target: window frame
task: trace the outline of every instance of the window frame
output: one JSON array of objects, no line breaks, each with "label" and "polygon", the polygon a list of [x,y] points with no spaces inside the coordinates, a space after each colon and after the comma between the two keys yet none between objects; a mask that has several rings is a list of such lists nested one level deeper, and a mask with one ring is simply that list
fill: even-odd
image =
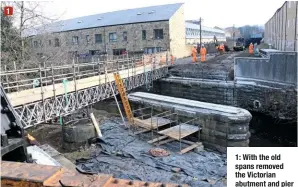
[{"label": "window frame", "polygon": [[59,38],[55,38],[54,41],[54,47],[60,47],[60,42]]},{"label": "window frame", "polygon": [[127,41],[127,31],[124,31],[122,35],[123,35],[123,41]]},{"label": "window frame", "polygon": [[142,30],[142,40],[146,40],[147,39],[147,35],[146,30]]},{"label": "window frame", "polygon": [[[117,36],[116,32],[112,32],[110,33],[109,34],[109,42],[112,43],[117,42]],[[113,35],[116,37],[113,39],[111,39],[112,34]]]},{"label": "window frame", "polygon": [[[164,39],[164,34],[163,29],[154,29],[154,39],[156,40],[160,40]],[[160,38],[158,37],[161,36]],[[161,34],[160,32],[161,30]]]},{"label": "window frame", "polygon": [[90,35],[86,35],[85,38],[86,36],[86,43],[87,45],[90,44],[91,40]]},{"label": "window frame", "polygon": [[33,41],[33,46],[34,48],[38,48],[38,41],[36,40],[37,41]]},{"label": "window frame", "polygon": [[[96,34],[94,35],[95,39],[95,43],[98,44],[102,43],[103,42],[102,35],[103,34]],[[97,36],[100,37],[100,40],[97,40]]]},{"label": "window frame", "polygon": [[72,36],[72,45],[79,45],[79,37],[77,36]]}]

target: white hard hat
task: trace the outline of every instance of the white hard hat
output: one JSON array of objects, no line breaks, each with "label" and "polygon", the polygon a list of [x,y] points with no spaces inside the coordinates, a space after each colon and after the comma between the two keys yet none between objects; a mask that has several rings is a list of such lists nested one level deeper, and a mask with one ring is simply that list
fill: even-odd
[{"label": "white hard hat", "polygon": [[202,47],[204,47],[204,44],[202,44]]}]

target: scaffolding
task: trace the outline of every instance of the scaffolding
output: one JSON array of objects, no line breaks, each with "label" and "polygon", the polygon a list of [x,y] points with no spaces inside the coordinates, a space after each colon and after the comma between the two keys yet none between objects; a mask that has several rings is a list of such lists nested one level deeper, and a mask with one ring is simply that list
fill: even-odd
[{"label": "scaffolding", "polygon": [[[200,141],[200,134],[201,128],[199,124],[196,125],[195,122],[198,118],[194,118],[183,123],[179,121],[179,115],[171,110],[166,111],[153,115],[154,109],[151,105],[150,107],[146,107],[135,110],[133,110],[133,114],[136,114],[133,119],[135,127],[139,127],[141,130],[135,133],[136,134],[146,133],[151,131],[151,140],[148,141],[148,143],[158,146],[175,141],[179,141],[179,146],[180,154],[183,154],[203,145]],[[194,134],[197,133],[197,142],[190,141],[183,139],[189,136]],[[182,149],[182,143],[189,145],[186,148]],[[158,135],[157,139],[154,137],[154,133]],[[144,112],[149,110],[151,112]]]}]

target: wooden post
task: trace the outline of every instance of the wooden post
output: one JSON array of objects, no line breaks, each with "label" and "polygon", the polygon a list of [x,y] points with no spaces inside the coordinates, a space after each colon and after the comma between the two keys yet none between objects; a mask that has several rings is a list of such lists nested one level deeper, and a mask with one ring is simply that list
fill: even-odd
[{"label": "wooden post", "polygon": [[101,84],[101,80],[100,77],[101,73],[100,68],[100,62],[99,58],[97,58],[98,66],[98,70],[99,82],[99,86]]},{"label": "wooden post", "polygon": [[102,134],[100,130],[99,126],[93,113],[90,113],[90,117],[95,128],[97,135],[98,138],[102,138]]},{"label": "wooden post", "polygon": [[51,63],[52,80],[53,90],[53,91],[55,102],[56,100],[56,93],[55,90],[56,92],[55,86],[54,73],[53,66]]},{"label": "wooden post", "polygon": [[[92,64],[93,68],[93,73],[95,73],[95,64]],[[92,76],[93,76],[92,72],[91,75]],[[79,66],[78,67],[79,69]]]},{"label": "wooden post", "polygon": [[104,65],[105,77],[105,86],[107,83],[107,70],[108,72],[107,67],[107,61],[104,61]]},{"label": "wooden post", "polygon": [[41,65],[39,65],[39,69],[40,79],[40,83],[41,93],[42,99],[43,109],[44,121],[46,122],[47,121],[46,118],[46,113],[47,113],[45,109],[45,105],[44,94],[43,85],[42,72]]},{"label": "wooden post", "polygon": [[78,109],[78,101],[77,86],[76,77],[75,64],[75,60],[73,60],[73,76],[75,91],[76,100],[75,103],[75,109]]},{"label": "wooden post", "polygon": [[45,62],[43,62],[44,71],[44,75],[46,82],[45,81],[46,85],[47,87],[47,80],[48,82],[47,78],[46,67]]},{"label": "wooden post", "polygon": [[8,87],[7,91],[8,93],[10,89],[9,88],[9,83],[7,73],[6,75],[7,68],[6,64],[4,67],[4,69],[6,76],[5,74],[6,81],[7,87]]},{"label": "wooden post", "polygon": [[80,74],[79,76],[80,72],[80,64],[78,64],[78,71],[76,72],[79,78],[80,78]]},{"label": "wooden post", "polygon": [[19,91],[19,89],[18,76],[16,70],[16,64],[14,60],[14,64],[15,76],[17,87],[17,91]]}]

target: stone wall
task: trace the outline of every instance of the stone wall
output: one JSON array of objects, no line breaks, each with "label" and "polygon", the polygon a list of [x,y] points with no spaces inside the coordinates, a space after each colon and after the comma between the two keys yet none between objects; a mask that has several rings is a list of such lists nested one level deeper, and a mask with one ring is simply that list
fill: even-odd
[{"label": "stone wall", "polygon": [[[160,47],[163,50],[171,51],[175,58],[180,58],[188,56],[192,53],[186,45],[185,31],[184,5],[182,5],[169,20],[152,22],[138,23],[94,28],[90,28],[58,33],[47,34],[35,36],[30,39],[30,43],[34,44],[34,41],[38,41],[38,47],[32,47],[32,52],[37,53],[49,54],[53,55],[56,52],[76,52],[79,54],[89,53],[90,50],[98,50],[103,53],[106,49],[108,54],[113,54],[113,49],[125,49],[129,52],[138,51],[136,52],[141,52],[146,48]],[[163,39],[154,39],[154,29],[163,29]],[[113,33],[116,32],[117,38],[117,42],[109,42],[109,33]],[[95,34],[102,34],[102,42],[96,43],[95,40]],[[60,44],[59,48],[54,46],[54,39],[59,38]],[[73,36],[77,36],[79,41],[78,44],[73,44]],[[146,30],[146,39],[142,39],[142,31]],[[127,32],[127,40],[124,41],[123,32]],[[87,35],[89,35],[89,41],[87,41]]]},{"label": "stone wall", "polygon": [[297,90],[292,86],[286,86],[282,84],[264,85],[253,82],[238,82],[235,85],[234,81],[209,80],[205,79],[174,77],[170,77],[168,78],[164,78],[154,82],[154,89],[150,91],[158,94],[200,101],[233,106],[240,107],[252,111],[263,113],[271,116],[275,118],[288,119],[296,119],[297,113]]},{"label": "stone wall", "polygon": [[184,78],[180,77],[172,77],[168,78],[165,78],[159,81],[154,84],[155,88],[155,93],[159,93],[159,94],[188,99],[219,104],[230,105],[234,105],[234,86],[232,81],[211,80],[203,79]]},{"label": "stone wall", "polygon": [[270,86],[255,84],[235,84],[235,93],[234,91],[235,106],[241,107],[251,111],[259,112],[274,117],[272,118],[292,120],[295,121],[297,118],[297,90],[293,87],[289,87],[282,85],[275,84],[274,86]]},{"label": "stone wall", "polygon": [[252,117],[250,113],[246,110],[234,107],[227,106],[208,103],[191,100],[159,95],[141,92],[136,92],[128,95],[130,102],[137,105],[153,106],[155,110],[163,111],[168,110],[172,110],[182,117],[186,120],[197,118],[194,124],[195,126],[199,124],[202,128],[201,135],[201,140],[206,147],[218,150],[225,153],[227,146],[238,147],[244,147],[249,145],[249,139],[250,135],[249,130],[249,123]]},{"label": "stone wall", "polygon": [[[169,21],[160,21],[158,22],[152,22],[132,24],[112,26],[95,28],[85,29],[65,32],[61,33],[57,33],[46,35],[40,35],[35,37],[30,40],[33,41],[41,41],[41,46],[40,44],[37,48],[33,48],[34,52],[40,53],[42,52],[46,54],[49,50],[57,51],[57,49],[69,51],[76,51],[80,54],[83,53],[87,53],[91,50],[99,50],[102,52],[107,49],[108,54],[112,54],[112,49],[118,49],[125,48],[129,51],[139,51],[147,47],[161,47],[165,50],[169,49],[170,45],[169,40]],[[154,29],[163,29],[163,39],[158,39],[160,40],[153,39],[154,35]],[[111,32],[116,32],[117,38],[117,42],[109,42],[109,33],[113,33]],[[95,42],[95,34],[102,34],[102,42],[98,43]],[[78,36],[79,40],[78,45],[72,45],[72,36]],[[60,40],[60,47],[54,47],[54,39],[57,38]],[[146,38],[144,41],[142,38],[142,30],[146,30]],[[124,40],[123,36],[123,32],[127,32],[127,41]],[[90,40],[87,44],[86,35],[89,35]],[[51,45],[49,45],[49,40],[52,40]]]}]

